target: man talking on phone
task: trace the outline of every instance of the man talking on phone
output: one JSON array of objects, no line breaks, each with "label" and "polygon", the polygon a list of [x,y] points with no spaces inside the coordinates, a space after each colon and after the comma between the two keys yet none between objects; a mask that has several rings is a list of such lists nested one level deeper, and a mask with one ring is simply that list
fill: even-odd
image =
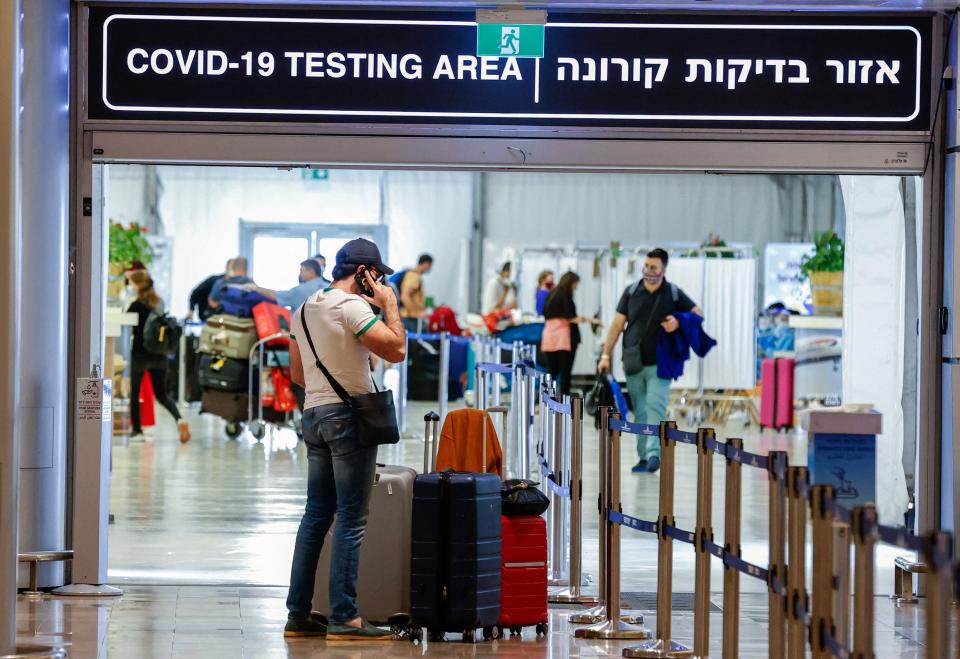
[{"label": "man talking on phone", "polygon": [[[285,636],[326,636],[328,640],[390,641],[392,635],[362,619],[357,604],[358,562],[376,470],[377,446],[365,447],[358,445],[352,408],[343,402],[317,364],[318,360],[350,396],[360,396],[372,392],[371,353],[389,362],[401,362],[406,356],[406,336],[393,289],[381,281],[394,271],[383,264],[376,244],[360,238],[348,242],[336,255],[333,284],[311,295],[292,319],[290,351],[291,379],[306,389],[302,429],[309,462],[306,507],[297,534],[292,563]],[[329,587],[330,622],[312,612],[316,570],[323,543],[335,516],[337,521],[332,548]],[[377,306],[384,312],[382,322],[370,307]],[[308,344],[311,336],[317,359]]]}]

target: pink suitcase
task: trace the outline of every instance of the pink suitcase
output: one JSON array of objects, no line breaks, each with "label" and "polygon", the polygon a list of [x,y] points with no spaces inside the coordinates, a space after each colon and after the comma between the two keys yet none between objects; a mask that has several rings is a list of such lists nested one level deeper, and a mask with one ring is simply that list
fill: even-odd
[{"label": "pink suitcase", "polygon": [[761,367],[761,389],[760,422],[761,427],[780,430],[793,427],[793,401],[795,360],[788,358],[772,358],[763,360]]}]

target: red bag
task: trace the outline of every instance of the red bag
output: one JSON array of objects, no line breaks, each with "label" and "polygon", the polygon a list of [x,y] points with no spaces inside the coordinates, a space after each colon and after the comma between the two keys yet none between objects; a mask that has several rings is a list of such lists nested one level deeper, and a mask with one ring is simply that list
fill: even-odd
[{"label": "red bag", "polygon": [[[253,316],[259,339],[263,339],[281,333],[289,334],[291,322],[291,311],[272,302],[262,302],[253,307]],[[269,346],[289,347],[289,336],[284,336],[268,342]]]},{"label": "red bag", "polygon": [[488,313],[483,316],[484,321],[489,331],[494,334],[505,329],[513,324],[511,310],[503,310],[495,311]]},{"label": "red bag", "polygon": [[762,428],[784,429],[793,427],[793,410],[794,376],[795,360],[787,358],[769,358],[762,361],[761,368],[761,389],[760,424]]},{"label": "red bag", "polygon": [[274,398],[272,406],[275,411],[280,412],[289,412],[297,408],[297,400],[292,390],[288,367],[274,367],[271,372],[271,377],[274,390]]},{"label": "red bag", "polygon": [[463,332],[458,324],[454,310],[448,306],[438,306],[431,315],[429,321],[429,332],[434,333],[447,332],[455,336],[462,336]]},{"label": "red bag", "polygon": [[538,625],[538,632],[545,632],[548,619],[547,588],[547,545],[545,520],[539,516],[526,515],[513,517],[502,516],[502,562],[501,607],[498,624],[509,628]]}]

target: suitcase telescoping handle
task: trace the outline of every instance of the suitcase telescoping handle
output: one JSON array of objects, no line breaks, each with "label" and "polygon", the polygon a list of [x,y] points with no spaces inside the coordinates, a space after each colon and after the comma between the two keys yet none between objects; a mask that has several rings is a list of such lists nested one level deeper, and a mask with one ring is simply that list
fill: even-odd
[{"label": "suitcase telescoping handle", "polygon": [[436,412],[430,411],[424,417],[424,455],[423,474],[430,473],[436,462],[435,453],[438,438],[439,416]]},{"label": "suitcase telescoping handle", "polygon": [[482,461],[482,472],[487,473],[487,429],[486,418],[498,413],[502,415],[503,422],[501,436],[505,443],[507,437],[509,408],[504,406],[494,406],[484,409],[483,434]]}]

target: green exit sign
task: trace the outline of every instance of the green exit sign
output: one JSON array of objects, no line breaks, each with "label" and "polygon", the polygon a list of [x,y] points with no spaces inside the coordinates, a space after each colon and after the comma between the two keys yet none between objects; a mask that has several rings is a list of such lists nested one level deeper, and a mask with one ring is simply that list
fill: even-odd
[{"label": "green exit sign", "polygon": [[480,23],[477,27],[477,56],[531,58],[543,58],[545,25],[495,23]]}]

